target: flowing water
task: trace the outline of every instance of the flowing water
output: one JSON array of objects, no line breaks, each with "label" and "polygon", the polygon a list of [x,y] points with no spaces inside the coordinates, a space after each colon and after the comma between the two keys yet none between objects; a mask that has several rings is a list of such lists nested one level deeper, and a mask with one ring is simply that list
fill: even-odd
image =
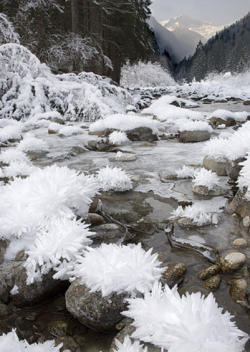
[{"label": "flowing water", "polygon": [[[47,129],[42,127],[31,132],[48,143],[50,151],[46,156],[33,159],[34,164],[42,167],[56,162],[60,166],[66,165],[70,168],[88,173],[95,173],[98,169],[107,165],[121,167],[134,177],[135,181],[133,190],[123,193],[104,193],[100,198],[103,204],[103,211],[111,216],[116,220],[134,229],[131,241],[135,243],[141,242],[146,249],[153,247],[154,252],[159,252],[159,257],[164,263],[179,262],[186,263],[188,270],[184,280],[179,285],[180,292],[204,290],[203,282],[197,277],[197,273],[211,265],[210,261],[195,249],[187,246],[171,246],[165,230],[170,213],[177,208],[178,204],[185,204],[189,202],[205,204],[208,210],[219,213],[219,224],[193,229],[184,229],[175,225],[175,237],[189,240],[199,246],[209,246],[220,252],[233,248],[232,243],[235,238],[246,236],[237,217],[233,216],[225,210],[226,203],[233,196],[233,192],[229,185],[227,177],[221,177],[221,185],[229,190],[226,197],[199,197],[191,191],[192,180],[167,180],[165,176],[173,173],[184,165],[200,166],[204,156],[202,152],[203,143],[181,144],[175,139],[161,140],[152,143],[140,142],[132,142],[119,148],[124,152],[132,153],[136,156],[136,161],[124,162],[115,162],[115,153],[101,152],[82,150],[89,140],[97,139],[97,136],[88,135],[88,123],[76,123],[85,127],[84,134],[71,137],[61,137],[55,134],[48,134]],[[55,304],[60,297],[39,308],[28,312],[37,311],[37,317],[35,322],[26,318],[27,310],[16,310],[16,325],[19,320],[23,325],[23,330],[34,329],[34,324],[38,329],[36,336],[43,335],[48,338],[49,334],[46,327],[49,321],[62,320],[70,321],[75,330],[74,334],[84,339],[84,352],[107,352],[114,334],[106,334],[88,329],[70,317],[64,308],[59,311]],[[250,335],[250,328],[249,313],[240,304],[235,302],[229,294],[230,282],[232,278],[244,277],[244,270],[234,275],[221,275],[222,281],[219,288],[214,294],[219,305],[234,315],[237,326]],[[239,102],[230,102],[223,104],[201,104],[196,110],[210,112],[220,108],[235,111],[250,110],[250,107],[246,106]],[[246,346],[246,351],[250,351],[250,342]],[[249,246],[245,251],[250,256]],[[30,339],[31,333],[24,335]],[[4,332],[7,328],[0,325]]]}]

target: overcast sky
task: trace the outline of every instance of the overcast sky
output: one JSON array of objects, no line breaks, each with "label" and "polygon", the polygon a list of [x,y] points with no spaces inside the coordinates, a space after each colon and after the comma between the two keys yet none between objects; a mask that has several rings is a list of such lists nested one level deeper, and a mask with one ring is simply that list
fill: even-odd
[{"label": "overcast sky", "polygon": [[182,14],[194,19],[199,19],[203,21],[207,21],[212,22],[217,25],[226,25],[231,24],[241,18],[245,15],[250,11],[250,0],[152,0],[151,10],[153,15],[158,21],[162,21],[178,16]]}]

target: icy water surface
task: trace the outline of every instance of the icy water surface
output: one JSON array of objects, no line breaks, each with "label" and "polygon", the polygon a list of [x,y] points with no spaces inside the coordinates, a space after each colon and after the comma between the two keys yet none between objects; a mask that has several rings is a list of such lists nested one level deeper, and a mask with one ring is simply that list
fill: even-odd
[{"label": "icy water surface", "polygon": [[[99,137],[88,134],[88,123],[80,123],[86,127],[82,135],[67,137],[61,137],[55,134],[48,134],[47,128],[35,129],[31,132],[48,143],[50,152],[44,157],[34,158],[33,163],[42,167],[56,162],[59,166],[66,165],[70,168],[88,173],[95,173],[98,169],[107,165],[123,168],[136,179],[133,190],[125,193],[105,193],[100,196],[103,204],[103,211],[130,228],[133,235],[132,242],[136,243],[141,242],[146,249],[153,247],[154,251],[159,253],[159,257],[164,263],[181,262],[187,265],[188,271],[183,281],[179,282],[180,292],[194,292],[198,290],[204,291],[203,282],[196,276],[200,271],[210,266],[211,262],[207,259],[196,249],[203,245],[207,246],[220,253],[228,249],[232,249],[233,240],[246,235],[241,227],[238,219],[225,211],[226,204],[233,194],[226,177],[221,177],[221,184],[228,189],[227,197],[200,197],[193,194],[190,180],[167,180],[166,176],[172,174],[184,165],[200,166],[204,157],[202,150],[204,143],[184,144],[179,143],[177,139],[161,140],[152,143],[144,142],[132,142],[119,148],[124,152],[133,153],[137,160],[129,162],[115,162],[115,153],[99,152],[84,150],[89,141]],[[187,246],[171,246],[165,231],[168,219],[179,204],[188,204],[192,202],[205,204],[207,210],[217,213],[220,219],[218,225],[213,225],[196,229],[184,229],[175,225],[175,237],[188,240],[195,244],[194,248]],[[234,278],[244,277],[244,270],[232,276],[221,274],[222,280],[220,287],[214,294],[219,305],[234,315],[237,326],[250,335],[250,328],[249,313],[238,303],[234,302],[229,294],[230,280]],[[74,321],[75,329],[80,329],[79,336],[84,334],[85,352],[107,352],[114,334],[106,334],[87,329],[82,332],[78,322]],[[209,112],[219,109],[225,109],[233,111],[250,110],[250,107],[245,106],[241,103],[228,102],[223,104],[200,104],[197,110]],[[71,319],[63,309],[59,312],[55,310],[52,302],[42,308],[44,320],[40,318],[39,323],[42,328],[50,319],[54,321],[59,314],[61,319]],[[250,352],[250,343],[247,343],[245,351]],[[20,309],[20,316],[28,313]],[[25,324],[30,325],[24,317]],[[247,247],[248,257],[250,250]]]}]

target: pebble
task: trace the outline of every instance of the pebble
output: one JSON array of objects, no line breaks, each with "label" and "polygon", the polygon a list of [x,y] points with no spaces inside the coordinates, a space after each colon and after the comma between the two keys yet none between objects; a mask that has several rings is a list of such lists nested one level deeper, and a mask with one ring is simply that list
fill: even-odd
[{"label": "pebble", "polygon": [[221,279],[219,275],[215,275],[217,276],[213,276],[209,278],[204,281],[204,286],[212,291],[216,291],[219,287],[221,282]]},{"label": "pebble", "polygon": [[237,248],[246,248],[248,245],[247,241],[243,238],[238,238],[234,240],[233,243],[234,247]]},{"label": "pebble", "polygon": [[229,290],[231,297],[238,301],[243,301],[246,299],[248,284],[246,280],[244,279],[237,279],[239,280],[234,280],[231,282],[230,291]]},{"label": "pebble", "polygon": [[245,263],[246,261],[246,257],[243,253],[239,252],[226,252],[228,253],[223,253],[220,258],[220,262],[221,266],[223,272],[229,272],[237,270],[242,267]]},{"label": "pebble", "polygon": [[187,271],[187,266],[183,263],[173,263],[169,265],[167,269],[162,275],[164,278],[169,279],[173,279],[181,277],[185,275]]},{"label": "pebble", "polygon": [[198,272],[198,277],[202,280],[206,280],[212,276],[216,275],[221,272],[221,268],[217,265],[212,265],[214,266],[211,266],[203,270],[199,273]]}]

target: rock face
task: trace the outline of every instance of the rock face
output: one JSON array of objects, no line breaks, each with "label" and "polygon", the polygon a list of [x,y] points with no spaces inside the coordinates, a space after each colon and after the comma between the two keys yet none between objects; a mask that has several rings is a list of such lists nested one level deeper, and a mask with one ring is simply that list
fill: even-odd
[{"label": "rock face", "polygon": [[250,201],[248,201],[245,197],[245,193],[239,190],[238,190],[235,196],[230,204],[230,208],[235,212],[242,218],[247,217],[245,216],[250,216]]},{"label": "rock face", "polygon": [[229,251],[222,254],[219,259],[220,261],[222,271],[226,273],[227,272],[231,272],[235,271],[239,269],[244,265],[246,261],[246,255],[240,252]]},{"label": "rock face", "polygon": [[179,138],[179,142],[184,143],[193,143],[205,141],[210,139],[211,135],[211,133],[207,131],[198,130],[196,131],[184,131],[180,132]]},{"label": "rock face", "polygon": [[200,185],[192,185],[192,191],[197,194],[201,195],[212,196],[219,196],[224,195],[228,192],[226,190],[219,186],[215,186],[214,189],[210,190],[209,191],[208,187]]},{"label": "rock face", "polygon": [[105,331],[117,331],[116,325],[124,318],[120,313],[126,309],[126,304],[123,300],[126,298],[125,294],[114,294],[110,297],[102,297],[101,292],[90,292],[90,289],[81,283],[81,278],[77,278],[71,285],[67,291],[65,296],[66,300],[66,306],[68,311],[76,318],[84,324],[95,329]]},{"label": "rock face", "polygon": [[19,307],[32,307],[40,304],[60,293],[65,291],[68,286],[68,281],[54,280],[52,276],[53,276],[54,272],[50,272],[46,275],[43,276],[43,282],[35,282],[34,284],[28,285],[26,283],[27,275],[26,270],[21,263],[15,270],[14,273],[14,283],[18,288],[19,293],[13,296],[13,302],[14,306]]},{"label": "rock face", "polygon": [[210,170],[214,172],[219,176],[227,176],[226,163],[227,162],[220,162],[216,161],[211,158],[207,156],[205,156],[205,157],[203,160],[203,165],[202,165],[205,169]]},{"label": "rock face", "polygon": [[126,131],[127,137],[132,141],[154,141],[158,140],[158,136],[155,134],[153,132],[150,128],[146,127],[139,127],[131,130]]}]

